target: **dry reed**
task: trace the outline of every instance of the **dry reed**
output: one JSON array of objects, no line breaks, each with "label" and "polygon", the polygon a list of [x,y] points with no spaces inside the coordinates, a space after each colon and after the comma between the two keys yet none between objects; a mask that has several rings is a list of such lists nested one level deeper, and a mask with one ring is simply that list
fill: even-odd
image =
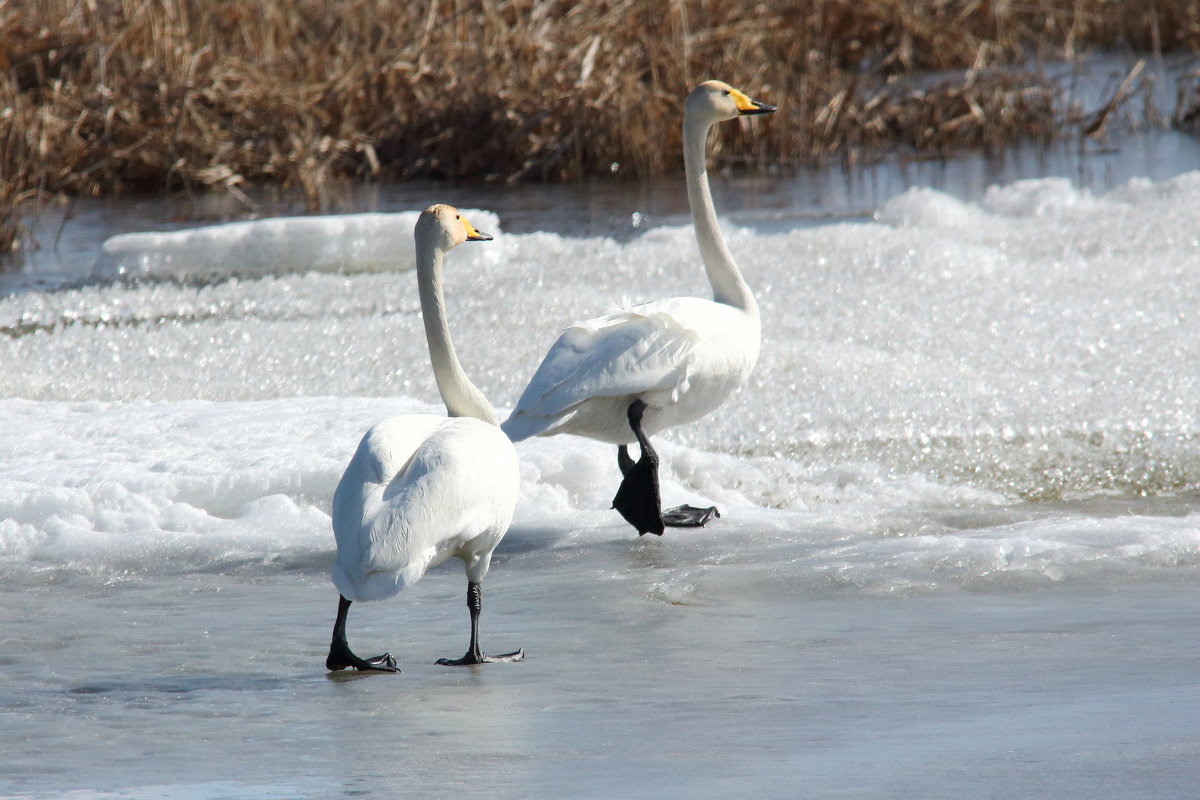
[{"label": "dry reed", "polygon": [[[731,141],[743,160],[756,165],[798,163],[833,157],[856,159],[895,145],[934,155],[965,146],[1000,147],[1015,137],[1050,134],[1066,114],[1059,90],[1033,64],[1117,45],[1144,52],[1195,51],[1200,43],[1200,0],[1023,0],[799,0],[761,4],[689,0],[600,0],[583,4],[558,0],[293,0],[0,0],[0,229],[13,230],[20,202],[40,194],[98,195],[145,190],[228,190],[255,182],[301,188],[311,209],[323,207],[332,184],[342,178],[404,179],[409,177],[562,180],[612,172],[646,175],[679,168],[681,96],[698,80],[719,76],[780,107],[780,114],[754,127],[753,138],[731,125],[715,142],[716,159]],[[939,83],[919,84],[913,76],[930,70],[947,74]]]}]

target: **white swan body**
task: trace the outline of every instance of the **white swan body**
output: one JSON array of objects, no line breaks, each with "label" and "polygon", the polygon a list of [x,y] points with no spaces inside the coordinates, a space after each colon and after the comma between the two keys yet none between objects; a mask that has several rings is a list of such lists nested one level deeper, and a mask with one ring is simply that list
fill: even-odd
[{"label": "white swan body", "polygon": [[569,326],[551,347],[502,428],[516,442],[535,435],[573,433],[616,444],[629,444],[636,439],[626,415],[630,404],[639,399],[646,404],[642,425],[647,435],[699,419],[721,405],[746,379],[756,363],[760,347],[759,309],[720,233],[708,185],[704,149],[710,127],[723,119],[775,110],[718,81],[707,81],[691,91],[685,104],[684,151],[689,197],[698,244],[714,295],[712,300],[684,297],[663,299]]},{"label": "white swan body", "polygon": [[468,604],[471,614],[471,642],[465,657],[442,664],[469,664],[522,658],[520,651],[497,657],[484,656],[478,647],[478,619],[482,601],[480,583],[489,570],[492,554],[511,522],[519,492],[519,466],[512,442],[499,430],[495,414],[479,390],[468,380],[454,351],[445,312],[440,276],[445,252],[465,241],[487,239],[449,206],[435,205],[423,212],[416,226],[417,274],[424,323],[434,375],[449,417],[421,413],[395,417],[377,424],[365,434],[335,490],[331,517],[338,550],[331,577],[341,596],[326,666],[333,671],[345,668],[397,672],[395,661],[388,653],[367,660],[350,651],[344,630],[351,602],[386,598],[420,579],[429,568],[453,556],[464,561],[468,582]]},{"label": "white swan body", "polygon": [[363,438],[334,493],[333,524],[338,551],[331,578],[341,595],[352,601],[385,599],[420,579],[427,570],[453,556],[463,560],[469,582],[480,583],[488,572],[492,554],[511,523],[519,486],[518,460],[510,440],[495,426],[473,418],[449,418],[436,415],[417,414],[391,418],[372,427]]},{"label": "white swan body", "polygon": [[760,332],[757,315],[700,298],[678,297],[642,304],[623,311],[572,325],[560,336],[533,377],[509,419],[504,424],[504,431],[517,442],[530,436],[572,433],[614,444],[634,442],[626,411],[635,398],[647,403],[643,427],[648,435],[702,418],[723,403],[747,379],[758,357]]}]

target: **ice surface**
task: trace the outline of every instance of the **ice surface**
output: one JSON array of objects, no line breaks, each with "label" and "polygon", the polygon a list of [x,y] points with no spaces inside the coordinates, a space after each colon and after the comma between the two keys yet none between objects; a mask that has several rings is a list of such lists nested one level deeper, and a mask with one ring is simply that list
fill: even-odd
[{"label": "ice surface", "polygon": [[747,565],[690,592],[686,573],[699,571],[694,560],[713,539],[629,542],[616,533],[553,554],[505,544],[485,589],[482,638],[485,648],[525,647],[525,663],[459,670],[434,666],[435,657],[459,655],[466,642],[461,573],[441,567],[395,602],[363,605],[351,618],[351,637],[365,647],[390,649],[400,659],[401,676],[326,676],[321,667],[335,601],[325,575],[272,570],[241,576],[196,572],[143,576],[105,585],[76,580],[5,594],[5,646],[0,692],[4,722],[0,791],[12,798],[91,800],[263,800],[405,795],[440,797],[484,792],[493,797],[764,798],[1020,797],[1065,800],[1194,798],[1199,694],[1194,678],[1199,594],[1194,583],[1169,581],[1108,590],[1075,586],[1032,592],[820,599],[789,591],[786,564]]},{"label": "ice surface", "polygon": [[[640,542],[609,508],[617,474],[614,448],[570,436],[521,442],[522,499],[486,586],[484,645],[527,647],[530,663],[450,673],[427,665],[466,646],[461,566],[451,561],[393,602],[355,607],[350,638],[392,647],[406,672],[397,679],[327,680],[320,668],[332,618],[330,495],[363,430],[390,414],[438,411],[410,262],[412,213],[260,222],[110,240],[88,287],[0,298],[0,660],[1,794],[41,797],[312,797],[497,786],[501,794],[730,797],[751,786],[763,797],[859,796],[1187,797],[1196,762],[1195,603],[1200,546],[1200,173],[1093,194],[1056,178],[993,187],[975,204],[922,188],[894,198],[871,220],[766,233],[727,225],[728,239],[764,311],[764,355],[744,391],[706,420],[661,436],[665,502],[716,502],[724,515],[708,528]],[[650,227],[632,241],[507,233],[486,211],[470,219],[497,239],[452,252],[445,277],[449,319],[463,365],[497,407],[507,411],[563,324],[629,302],[706,291],[690,227]]]},{"label": "ice surface", "polygon": [[[859,462],[1036,499],[1070,498],[1105,491],[1160,493],[1198,485],[1200,462],[1196,455],[1200,362],[1200,231],[1191,212],[1200,194],[1200,174],[1154,183],[1137,181],[1097,198],[1056,178],[992,188],[978,205],[926,190],[911,190],[880,209],[878,222],[839,224],[767,235],[731,228],[730,238],[764,310],[764,351],[748,387],[721,413],[672,434],[672,440],[709,452],[765,457],[774,464],[835,467]],[[339,262],[345,272],[318,272],[288,244],[271,254],[270,220],[188,233],[217,241],[229,279],[204,285],[161,281],[0,298],[0,355],[7,366],[4,395],[35,400],[258,400],[307,396],[436,398],[426,356],[411,272],[357,273],[368,266],[348,255]],[[565,322],[632,301],[705,290],[689,227],[653,228],[628,244],[545,234],[505,235],[455,251],[446,277],[457,345],[475,380],[498,407],[509,407]],[[756,486],[747,497],[759,505],[791,505],[804,490],[802,480],[781,489]],[[248,281],[236,255],[240,240],[256,241],[257,263],[273,264],[272,276]],[[343,251],[354,253],[356,234],[346,234]]]}]

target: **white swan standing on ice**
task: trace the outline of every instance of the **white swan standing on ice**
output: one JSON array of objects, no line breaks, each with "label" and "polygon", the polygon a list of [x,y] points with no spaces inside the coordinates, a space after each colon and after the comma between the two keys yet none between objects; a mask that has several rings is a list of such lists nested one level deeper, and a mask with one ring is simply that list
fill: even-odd
[{"label": "white swan standing on ice", "polygon": [[[757,359],[761,342],[758,305],[727,248],[718,225],[706,174],[705,149],[708,132],[715,123],[741,116],[768,113],[776,110],[719,81],[706,81],[687,96],[683,127],[684,157],[689,201],[701,255],[713,292],[713,300],[685,297],[662,299],[569,326],[549,350],[502,429],[516,442],[535,435],[574,433],[618,445],[618,464],[624,477],[612,504],[640,533],[662,534],[665,526],[701,526],[718,510],[682,506],[662,512],[657,471],[658,458],[647,438],[660,430],[701,418],[719,406],[745,381]],[[638,441],[642,455],[636,463],[629,457],[627,444]]]},{"label": "white swan standing on ice", "polygon": [[442,292],[442,269],[445,252],[465,241],[488,240],[493,237],[476,231],[454,208],[437,204],[423,211],[415,227],[418,288],[432,367],[448,416],[417,414],[394,417],[375,425],[364,435],[333,496],[332,518],[338,552],[331,577],[341,595],[326,666],[330,670],[352,669],[399,672],[391,654],[364,659],[353,654],[346,639],[346,618],[352,601],[387,598],[420,578],[428,569],[454,555],[465,562],[471,629],[469,649],[461,659],[440,659],[438,664],[453,665],[522,660],[523,650],[499,656],[484,656],[478,643],[478,625],[482,602],[480,584],[489,569],[492,553],[508,529],[518,496],[519,472],[515,451],[484,395],[465,376],[451,341]]}]

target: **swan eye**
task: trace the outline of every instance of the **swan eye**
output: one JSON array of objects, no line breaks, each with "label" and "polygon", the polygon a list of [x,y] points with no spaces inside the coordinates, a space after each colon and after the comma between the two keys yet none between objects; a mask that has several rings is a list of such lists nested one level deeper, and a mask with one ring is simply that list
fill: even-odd
[{"label": "swan eye", "polygon": [[722,91],[723,96],[731,96],[732,94],[732,90],[728,89]]}]

